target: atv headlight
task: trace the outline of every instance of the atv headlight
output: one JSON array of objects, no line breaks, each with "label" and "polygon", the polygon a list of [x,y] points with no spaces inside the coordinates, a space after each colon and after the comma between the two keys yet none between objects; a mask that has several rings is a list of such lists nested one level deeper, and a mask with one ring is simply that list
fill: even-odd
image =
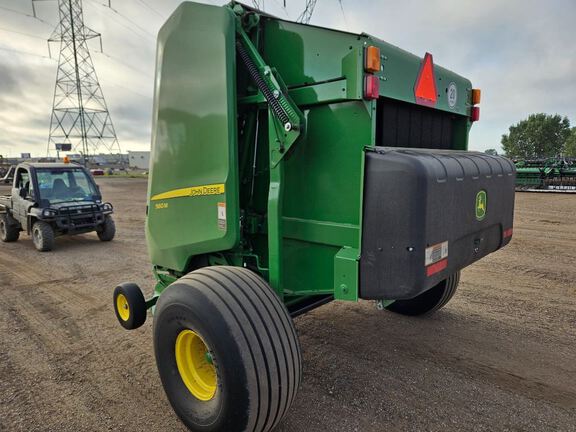
[{"label": "atv headlight", "polygon": [[54,217],[57,215],[57,211],[53,209],[47,208],[49,209],[44,209],[42,212],[42,216],[46,218]]},{"label": "atv headlight", "polygon": [[102,203],[101,209],[104,211],[112,211],[113,208],[111,204],[109,203],[104,203],[103,205]]}]

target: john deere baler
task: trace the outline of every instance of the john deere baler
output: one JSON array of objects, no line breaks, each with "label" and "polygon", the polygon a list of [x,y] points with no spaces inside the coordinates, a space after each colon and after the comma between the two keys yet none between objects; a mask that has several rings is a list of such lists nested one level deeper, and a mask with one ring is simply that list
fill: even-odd
[{"label": "john deere baler", "polygon": [[157,286],[147,301],[135,283],[120,284],[113,294],[118,321],[129,330],[143,325],[148,307],[154,309],[154,345],[159,373],[168,398],[179,417],[192,431],[270,431],[281,421],[296,396],[301,377],[301,352],[291,318],[333,300],[375,299],[379,308],[413,316],[430,313],[444,306],[455,293],[461,269],[507,244],[512,236],[515,166],[505,158],[466,151],[470,127],[479,117],[480,92],[465,78],[434,64],[431,54],[418,57],[369,35],[348,33],[285,21],[234,2],[223,7],[186,2],[177,9],[159,33],[151,166],[146,233]]}]

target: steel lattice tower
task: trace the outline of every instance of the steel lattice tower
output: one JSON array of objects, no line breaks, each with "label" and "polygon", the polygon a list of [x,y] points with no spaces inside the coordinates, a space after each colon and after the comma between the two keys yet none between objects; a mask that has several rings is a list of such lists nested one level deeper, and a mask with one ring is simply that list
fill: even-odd
[{"label": "steel lattice tower", "polygon": [[297,22],[302,22],[300,23],[308,24],[310,21],[314,11],[317,1],[318,0],[306,0],[306,4],[305,9],[300,15],[297,19]]},{"label": "steel lattice tower", "polygon": [[100,38],[100,34],[84,25],[82,0],[58,0],[59,23],[47,43],[60,42],[59,62],[55,88],[48,144],[48,154],[55,149],[55,145],[62,143],[71,144],[74,151],[80,151],[85,159],[104,147],[109,153],[121,153],[117,137],[91,57],[88,43],[90,39]]}]

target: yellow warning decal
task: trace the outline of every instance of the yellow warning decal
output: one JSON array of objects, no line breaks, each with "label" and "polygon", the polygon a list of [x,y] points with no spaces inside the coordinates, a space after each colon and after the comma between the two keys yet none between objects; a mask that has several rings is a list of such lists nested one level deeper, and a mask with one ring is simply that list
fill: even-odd
[{"label": "yellow warning decal", "polygon": [[225,190],[225,184],[209,184],[211,185],[196,186],[178,189],[173,190],[155,195],[151,197],[151,201],[163,200],[167,199],[183,197],[193,197],[200,196],[217,195],[224,194]]}]

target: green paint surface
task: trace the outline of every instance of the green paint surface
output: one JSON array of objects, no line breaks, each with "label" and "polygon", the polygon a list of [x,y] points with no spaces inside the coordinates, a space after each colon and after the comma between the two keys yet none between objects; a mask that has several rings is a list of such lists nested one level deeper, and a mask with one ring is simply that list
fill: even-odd
[{"label": "green paint surface", "polygon": [[[159,33],[153,129],[149,196],[189,187],[225,183],[225,194],[181,197],[149,202],[146,229],[151,259],[154,265],[184,273],[190,257],[203,253],[234,248],[239,239],[239,217],[237,167],[236,80],[234,64],[234,16],[229,10],[192,3],[184,3],[174,13]],[[219,224],[217,203],[226,203],[226,228]]]}]

